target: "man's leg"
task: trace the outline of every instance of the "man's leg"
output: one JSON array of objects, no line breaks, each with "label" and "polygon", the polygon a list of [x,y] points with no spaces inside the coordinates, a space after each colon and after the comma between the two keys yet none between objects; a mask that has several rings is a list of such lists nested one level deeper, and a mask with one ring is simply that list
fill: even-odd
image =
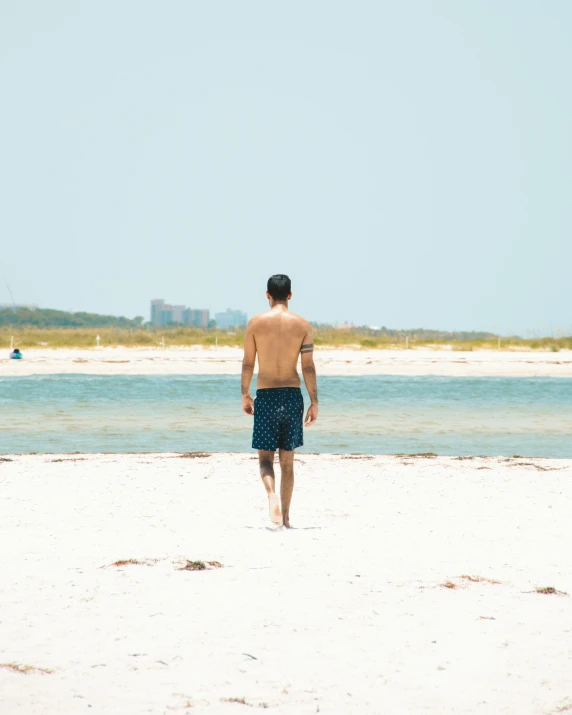
[{"label": "man's leg", "polygon": [[258,450],[259,458],[260,472],[263,483],[268,495],[269,503],[269,508],[270,518],[273,524],[278,525],[283,525],[282,516],[280,508],[280,503],[275,492],[274,460],[275,452],[272,451]]},{"label": "man's leg", "polygon": [[281,495],[282,513],[283,525],[290,528],[289,514],[294,485],[294,449],[290,451],[279,449],[279,458],[281,470],[281,482],[280,487]]}]

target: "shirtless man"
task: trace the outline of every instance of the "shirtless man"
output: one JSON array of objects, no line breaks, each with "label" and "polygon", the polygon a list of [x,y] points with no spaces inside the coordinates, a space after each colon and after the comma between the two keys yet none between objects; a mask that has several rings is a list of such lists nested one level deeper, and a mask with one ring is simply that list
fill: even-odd
[{"label": "shirtless man", "polygon": [[[312,329],[308,321],[288,311],[288,303],[292,296],[290,278],[279,273],[268,280],[266,295],[271,309],[249,320],[245,338],[242,372],[242,407],[245,413],[254,416],[254,425],[252,447],[258,450],[261,477],[269,499],[270,520],[275,524],[290,528],[290,506],[294,484],[294,450],[303,445],[303,400],[297,366],[300,354],[303,377],[311,400],[304,424],[309,427],[316,422],[318,414],[317,380],[313,357]],[[280,502],[275,492],[274,457],[278,448],[281,469]],[[256,398],[251,398],[250,389],[257,353],[259,364]]]}]

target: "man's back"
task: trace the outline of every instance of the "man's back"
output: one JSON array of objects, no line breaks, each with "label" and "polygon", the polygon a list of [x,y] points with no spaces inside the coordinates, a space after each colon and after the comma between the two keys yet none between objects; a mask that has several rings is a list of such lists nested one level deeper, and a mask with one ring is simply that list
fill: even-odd
[{"label": "man's back", "polygon": [[290,312],[284,305],[277,304],[271,310],[254,317],[250,322],[248,332],[252,334],[259,363],[259,371],[257,385],[259,389],[279,387],[300,387],[300,380],[297,370],[297,365],[302,345],[306,342],[311,342],[311,325],[303,318]]}]

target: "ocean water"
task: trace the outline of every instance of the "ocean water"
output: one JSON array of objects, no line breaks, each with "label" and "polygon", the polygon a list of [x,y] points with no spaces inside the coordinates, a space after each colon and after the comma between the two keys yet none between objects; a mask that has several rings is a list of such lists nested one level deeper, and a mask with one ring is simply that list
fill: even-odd
[{"label": "ocean water", "polygon": [[[482,455],[572,457],[572,379],[546,378],[459,378],[445,377],[354,376],[319,378],[320,412],[318,424],[305,431],[305,447],[300,451],[344,453],[409,453],[432,452],[445,455]],[[51,375],[27,377],[0,377],[0,453],[75,452],[250,451],[252,418],[241,412],[240,379],[235,376],[111,376]],[[304,390],[306,407],[310,404]]]}]

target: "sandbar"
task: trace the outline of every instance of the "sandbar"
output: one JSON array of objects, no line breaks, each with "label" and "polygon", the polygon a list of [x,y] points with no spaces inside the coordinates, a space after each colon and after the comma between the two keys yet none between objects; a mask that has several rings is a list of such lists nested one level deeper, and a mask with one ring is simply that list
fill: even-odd
[{"label": "sandbar", "polygon": [[[437,376],[560,377],[572,377],[572,351],[549,352],[541,351],[484,350],[466,351],[439,349],[383,350],[337,349],[319,348],[314,352],[318,375],[331,376],[369,375]],[[142,348],[118,347],[114,348],[72,349],[32,349],[23,351],[24,360],[10,360],[7,355],[0,358],[0,376],[26,376],[48,374],[129,375],[239,375],[241,370],[242,352],[239,348],[224,347],[212,348],[194,347]]]}]

